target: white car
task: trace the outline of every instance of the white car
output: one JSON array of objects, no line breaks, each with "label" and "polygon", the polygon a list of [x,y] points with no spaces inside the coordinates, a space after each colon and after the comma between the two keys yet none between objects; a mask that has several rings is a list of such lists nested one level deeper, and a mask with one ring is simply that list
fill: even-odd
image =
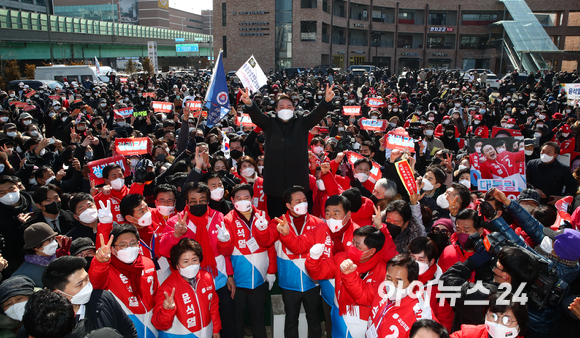
[{"label": "white car", "polygon": [[498,76],[492,73],[487,75],[486,84],[490,86],[492,88],[499,89],[501,81],[498,77]]}]

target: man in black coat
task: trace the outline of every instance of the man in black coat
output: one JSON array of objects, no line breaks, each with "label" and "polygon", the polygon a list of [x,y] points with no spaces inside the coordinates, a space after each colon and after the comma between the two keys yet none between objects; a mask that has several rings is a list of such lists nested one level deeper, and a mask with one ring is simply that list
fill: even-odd
[{"label": "man in black coat", "polygon": [[264,190],[268,199],[268,211],[270,218],[277,217],[285,213],[286,207],[282,199],[283,192],[289,187],[296,185],[304,186],[308,191],[309,183],[308,138],[309,130],[321,121],[329,110],[333,109],[332,101],[334,96],[333,86],[326,85],[325,97],[313,111],[308,114],[295,113],[292,99],[285,95],[279,95],[274,105],[276,111],[263,114],[250,98],[249,91],[240,89],[242,102],[244,102],[246,112],[250,115],[252,122],[262,129],[265,135],[264,181]]},{"label": "man in black coat", "polygon": [[37,188],[32,196],[37,206],[41,211],[36,219],[30,223],[37,223],[39,222],[46,223],[56,232],[60,235],[66,234],[73,229],[76,223],[72,213],[61,209],[61,197],[60,199],[61,190],[56,186],[52,184],[48,184]]}]

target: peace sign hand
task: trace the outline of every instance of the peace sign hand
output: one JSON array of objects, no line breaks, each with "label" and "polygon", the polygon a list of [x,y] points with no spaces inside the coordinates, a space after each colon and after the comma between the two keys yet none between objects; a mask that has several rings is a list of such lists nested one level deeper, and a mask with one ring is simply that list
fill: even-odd
[{"label": "peace sign hand", "polygon": [[177,239],[185,235],[187,231],[187,227],[186,222],[187,222],[188,214],[187,209],[182,217],[179,213],[177,214],[178,220],[174,227],[174,235]]},{"label": "peace sign hand", "polygon": [[263,231],[267,229],[268,225],[268,223],[266,219],[266,212],[264,211],[261,216],[259,213],[256,213],[256,220],[255,224],[256,228],[260,231]]},{"label": "peace sign hand", "polygon": [[326,86],[325,101],[327,102],[331,102],[334,97],[334,93],[333,88],[334,88],[334,84],[331,86],[330,87],[328,83]]},{"label": "peace sign hand", "polygon": [[242,95],[240,99],[244,104],[248,106],[252,105],[252,101],[250,98],[249,94],[249,90],[248,89],[242,90],[240,87],[239,91]]},{"label": "peace sign hand", "polygon": [[223,221],[221,224],[221,228],[219,224],[216,224],[216,227],[218,231],[218,233],[217,237],[220,242],[228,242],[230,239],[230,234],[226,228],[226,227]]},{"label": "peace sign hand", "polygon": [[98,262],[103,263],[109,262],[109,261],[111,257],[111,248],[113,241],[114,236],[112,234],[107,244],[104,239],[103,234],[99,234],[101,246],[99,248],[96,252],[95,258],[96,258]]},{"label": "peace sign hand", "polygon": [[451,215],[454,216],[457,214],[460,208],[460,204],[458,203],[458,199],[459,195],[457,195],[450,204],[449,209]]},{"label": "peace sign hand", "polygon": [[169,294],[168,296],[167,292],[164,292],[165,299],[163,303],[163,308],[167,310],[173,310],[175,307],[174,297],[175,295],[175,288],[173,288],[170,296]]},{"label": "peace sign hand", "polygon": [[105,206],[102,201],[99,201],[99,205],[100,207],[98,211],[98,216],[99,222],[105,224],[109,224],[113,222],[113,215],[111,211],[111,201],[107,199],[107,205]]},{"label": "peace sign hand", "polygon": [[274,219],[278,222],[277,229],[280,234],[284,236],[288,235],[290,231],[287,219],[286,219],[285,215],[282,215],[282,219],[276,218]]},{"label": "peace sign hand", "polygon": [[375,213],[372,217],[372,220],[375,227],[376,228],[379,230],[382,228],[382,220],[380,208],[376,207],[378,206],[373,206]]}]

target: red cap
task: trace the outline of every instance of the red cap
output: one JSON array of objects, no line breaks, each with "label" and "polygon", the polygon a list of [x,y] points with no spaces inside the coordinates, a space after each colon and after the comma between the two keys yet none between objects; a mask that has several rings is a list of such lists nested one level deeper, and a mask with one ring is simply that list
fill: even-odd
[{"label": "red cap", "polygon": [[513,118],[509,118],[507,122],[509,125],[509,123],[514,124],[516,124],[516,120]]},{"label": "red cap", "polygon": [[560,131],[563,133],[570,133],[571,131],[571,129],[569,125],[565,124],[560,128]]},{"label": "red cap", "polygon": [[276,84],[275,83],[272,87],[274,90],[274,88],[278,88],[280,87]]},{"label": "red cap", "polygon": [[563,115],[560,113],[555,113],[552,118],[555,119],[561,119],[559,120],[563,119]]},{"label": "red cap", "polygon": [[475,115],[475,119],[481,121],[482,120],[482,116],[478,114],[479,115]]},{"label": "red cap", "polygon": [[447,115],[446,114],[443,118],[443,120],[447,120],[445,119],[449,120],[451,118]]}]

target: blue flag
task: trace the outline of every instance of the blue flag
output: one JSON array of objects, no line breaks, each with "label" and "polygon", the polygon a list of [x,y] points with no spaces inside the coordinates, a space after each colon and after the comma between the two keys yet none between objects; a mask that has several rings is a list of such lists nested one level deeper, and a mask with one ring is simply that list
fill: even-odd
[{"label": "blue flag", "polygon": [[209,88],[206,95],[205,102],[206,100],[205,107],[209,109],[207,120],[207,126],[211,128],[225,117],[230,111],[230,106],[227,83],[222,60],[222,52],[221,49],[211,78]]}]

